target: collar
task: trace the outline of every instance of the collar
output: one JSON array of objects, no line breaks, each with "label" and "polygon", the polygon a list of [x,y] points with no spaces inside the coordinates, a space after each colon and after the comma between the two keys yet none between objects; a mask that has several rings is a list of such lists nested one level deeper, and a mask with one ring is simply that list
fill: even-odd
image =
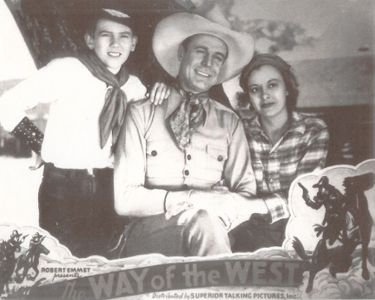
[{"label": "collar", "polygon": [[291,131],[293,131],[302,135],[304,134],[306,130],[306,126],[305,119],[302,114],[299,113],[294,111],[295,112],[292,112],[291,124],[290,129],[286,132]]},{"label": "collar", "polygon": [[[283,137],[290,133],[290,132],[294,132],[299,134],[302,135],[305,133],[306,129],[306,125],[303,117],[300,113],[293,111],[291,115],[289,128],[284,133]],[[250,125],[248,129],[251,135],[266,135],[260,123],[258,114],[251,120],[250,121]]]},{"label": "collar", "polygon": [[[172,86],[170,95],[167,100],[167,105],[166,112],[164,118],[165,119],[166,119],[178,108],[181,103],[185,101],[186,97],[185,94],[186,92],[181,89],[176,88],[178,87],[173,87]],[[209,98],[208,94],[204,93],[205,97],[201,99],[203,106],[203,107],[207,114],[208,108]]]}]

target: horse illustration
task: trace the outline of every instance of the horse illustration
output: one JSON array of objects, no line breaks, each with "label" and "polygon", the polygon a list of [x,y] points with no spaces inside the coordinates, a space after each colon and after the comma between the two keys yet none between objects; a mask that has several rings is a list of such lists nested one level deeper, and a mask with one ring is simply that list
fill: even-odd
[{"label": "horse illustration", "polygon": [[345,189],[345,193],[348,213],[349,212],[354,216],[354,225],[358,226],[360,239],[362,248],[362,275],[363,279],[368,280],[369,278],[369,271],[367,266],[368,250],[371,234],[373,224],[373,220],[369,210],[368,203],[364,191],[371,189],[375,183],[375,173],[367,173],[362,175],[352,177],[348,177],[344,179],[343,185]]},{"label": "horse illustration", "polygon": [[[33,236],[30,242],[28,250],[24,253],[19,256],[16,263],[15,270],[15,281],[20,284],[25,278],[29,280],[35,280],[39,273],[38,264],[39,266],[39,259],[41,254],[49,254],[49,251],[42,243],[45,237],[36,232]],[[30,269],[34,270],[34,276],[30,275],[29,272]]]},{"label": "horse illustration", "polygon": [[27,235],[23,236],[15,229],[8,240],[0,242],[0,295],[4,293],[4,287],[9,294],[9,283],[15,268],[16,262],[15,252],[20,252],[21,248],[20,247]]},{"label": "horse illustration", "polygon": [[336,273],[344,272],[348,271],[352,264],[352,256],[351,256],[355,249],[360,243],[359,239],[358,230],[355,238],[348,239],[346,243],[332,248],[328,248],[325,239],[320,239],[312,255],[307,255],[303,246],[300,240],[295,236],[293,242],[293,247],[297,254],[305,261],[309,263],[309,275],[308,284],[306,288],[306,294],[312,291],[314,279],[317,273],[324,268],[329,267],[329,271],[332,276],[336,278]]},{"label": "horse illustration", "polygon": [[362,248],[362,276],[365,280],[369,280],[369,272],[367,267],[368,249],[373,221],[369,211],[367,200],[364,191],[370,189],[374,186],[375,178],[375,174],[371,173],[367,173],[362,175],[345,178],[343,182],[345,193],[343,194],[330,184],[327,177],[323,176],[313,187],[319,189],[317,195],[311,200],[307,190],[300,182],[299,185],[303,190],[303,198],[306,204],[312,208],[317,209],[324,205],[326,210],[322,225],[316,224],[315,229],[317,236],[322,235],[322,239],[318,243],[311,257],[307,256],[301,242],[296,237],[293,241],[293,247],[299,256],[310,263],[310,271],[309,282],[305,292],[311,292],[314,278],[317,272],[328,266],[332,276],[336,276],[336,272],[347,272],[352,263],[352,254],[357,246],[361,244]]}]

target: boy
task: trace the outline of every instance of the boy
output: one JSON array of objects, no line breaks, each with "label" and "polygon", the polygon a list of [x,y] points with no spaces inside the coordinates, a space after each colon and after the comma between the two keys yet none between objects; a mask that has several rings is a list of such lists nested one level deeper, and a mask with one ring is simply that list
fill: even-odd
[{"label": "boy", "polygon": [[[111,9],[101,9],[95,17],[93,24],[84,37],[89,50],[78,57],[69,57],[56,59],[4,95],[0,100],[0,123],[5,129],[22,138],[36,153],[40,154],[44,162],[44,175],[39,191],[39,222],[41,227],[47,230],[69,249],[76,257],[84,257],[95,254],[105,255],[117,231],[122,231],[121,223],[113,208],[113,168],[112,156],[120,128],[125,119],[126,103],[144,98],[146,89],[137,77],[129,74],[124,65],[137,43],[137,37],[133,31],[132,19],[125,13]],[[25,111],[41,102],[51,103],[48,121],[44,135],[25,117]],[[152,92],[163,98],[168,93],[163,85],[159,85],[159,92]]]}]

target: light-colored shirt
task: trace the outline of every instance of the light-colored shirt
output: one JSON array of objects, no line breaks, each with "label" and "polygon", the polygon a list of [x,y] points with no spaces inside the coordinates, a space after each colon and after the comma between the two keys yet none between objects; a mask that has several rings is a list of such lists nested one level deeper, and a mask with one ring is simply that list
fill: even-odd
[{"label": "light-colored shirt", "polygon": [[[99,141],[99,116],[104,104],[107,87],[105,83],[92,75],[90,71],[76,58],[68,57],[53,60],[46,66],[37,71],[34,75],[23,81],[0,98],[0,123],[5,130],[12,131],[25,115],[26,110],[34,107],[39,103],[51,103],[42,146],[42,157],[45,162],[49,162],[60,168],[79,169],[113,167],[113,156],[111,152],[111,136],[102,150]],[[129,102],[144,98],[147,90],[136,76],[130,75],[129,79],[121,88],[125,93]]]},{"label": "light-colored shirt", "polygon": [[[254,117],[243,121],[250,148],[253,168],[257,184],[257,195],[261,196],[269,203],[270,199],[281,198],[286,204],[289,188],[293,180],[300,175],[319,169],[323,168],[325,165],[328,147],[329,137],[327,126],[321,119],[296,112],[293,112],[291,116],[291,122],[289,127],[277,143],[273,145],[261,126],[257,117]],[[274,206],[268,205],[272,222],[289,217],[289,213],[286,209],[286,205],[282,206],[275,201]]]},{"label": "light-colored shirt", "polygon": [[[177,192],[189,190],[195,193],[186,193],[190,197],[220,197],[215,192],[202,194],[195,191],[210,191],[215,186],[225,186],[228,190],[226,194],[233,197],[233,204],[241,202],[237,197],[248,199],[255,194],[256,189],[254,176],[251,166],[250,155],[242,123],[236,114],[212,99],[208,99],[203,105],[206,112],[205,123],[199,127],[192,135],[190,143],[183,151],[178,148],[170,131],[167,119],[183,100],[182,96],[173,89],[170,96],[161,106],[154,107],[149,101],[133,103],[129,108],[124,129],[119,142],[119,146],[115,158],[115,198],[116,208],[119,213],[137,216],[145,216],[163,213],[163,203],[168,191],[168,197]],[[131,211],[122,211],[122,206],[132,205]],[[246,217],[250,217],[249,210]]]}]

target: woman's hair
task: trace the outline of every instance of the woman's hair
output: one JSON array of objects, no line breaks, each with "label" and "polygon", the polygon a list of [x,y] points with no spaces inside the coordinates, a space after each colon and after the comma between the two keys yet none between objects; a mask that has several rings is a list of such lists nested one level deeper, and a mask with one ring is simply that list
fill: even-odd
[{"label": "woman's hair", "polygon": [[253,71],[258,69],[264,65],[268,65],[272,66],[278,70],[282,76],[288,93],[286,97],[286,104],[288,112],[289,112],[295,109],[299,92],[298,87],[298,83],[296,77],[293,72],[291,66],[280,57],[276,55],[270,54],[256,54],[250,62],[246,65],[242,71],[240,79],[240,85],[248,98],[248,80],[250,76]]}]

